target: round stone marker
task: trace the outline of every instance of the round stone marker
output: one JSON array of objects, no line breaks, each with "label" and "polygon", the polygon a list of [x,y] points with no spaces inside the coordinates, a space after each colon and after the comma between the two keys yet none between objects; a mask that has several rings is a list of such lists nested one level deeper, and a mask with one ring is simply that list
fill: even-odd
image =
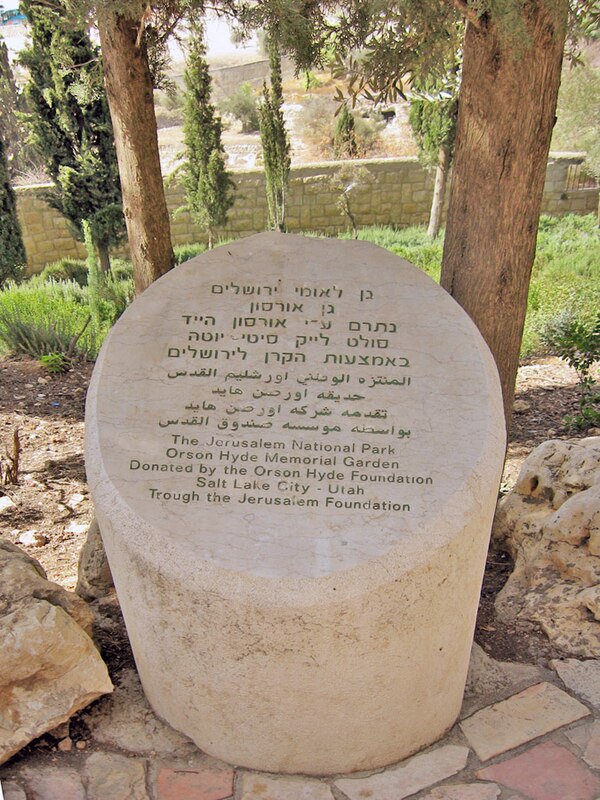
[{"label": "round stone marker", "polygon": [[99,521],[143,686],[155,711],[209,754],[239,765],[267,771],[320,774],[372,769],[401,759],[436,740],[454,723],[461,705],[482,575],[505,449],[501,392],[493,359],[473,323],[444,290],[407,262],[370,244],[265,233],[217,248],[174,269],[146,290],[115,325],[100,354],[88,396],[86,423],[86,467]]}]

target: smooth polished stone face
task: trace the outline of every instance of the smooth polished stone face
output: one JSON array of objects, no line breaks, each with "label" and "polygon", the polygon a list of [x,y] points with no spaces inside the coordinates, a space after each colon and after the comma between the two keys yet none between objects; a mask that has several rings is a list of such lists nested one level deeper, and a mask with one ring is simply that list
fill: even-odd
[{"label": "smooth polished stone face", "polygon": [[407,555],[424,547],[448,501],[464,488],[477,464],[492,426],[498,427],[498,410],[489,404],[496,386],[474,325],[448,295],[419,270],[386,251],[366,244],[264,234],[219,248],[170,272],[138,298],[111,333],[98,366],[96,411],[102,462],[116,490],[134,511],[168,538],[186,539],[195,556],[230,569],[265,576],[319,577],[349,568],[401,546]]}]

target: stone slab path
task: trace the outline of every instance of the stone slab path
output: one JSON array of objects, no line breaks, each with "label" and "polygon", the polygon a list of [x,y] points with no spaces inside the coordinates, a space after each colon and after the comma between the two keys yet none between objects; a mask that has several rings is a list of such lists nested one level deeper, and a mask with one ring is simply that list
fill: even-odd
[{"label": "stone slab path", "polygon": [[114,694],[97,702],[82,718],[90,735],[74,744],[66,731],[53,753],[32,751],[26,756],[17,756],[0,768],[1,800],[404,800],[600,800],[600,663],[596,661],[553,661],[552,669],[496,662],[475,646],[472,659],[462,718],[441,741],[408,759],[378,772],[317,778],[260,773],[222,763],[200,752],[188,739],[162,723],[148,707],[135,672],[125,672]]}]

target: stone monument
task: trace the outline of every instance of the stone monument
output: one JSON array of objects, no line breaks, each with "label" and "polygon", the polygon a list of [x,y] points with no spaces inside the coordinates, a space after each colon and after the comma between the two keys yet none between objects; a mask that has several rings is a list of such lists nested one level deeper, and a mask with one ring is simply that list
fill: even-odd
[{"label": "stone monument", "polygon": [[87,404],[87,470],[99,522],[143,686],[154,711],[208,753],[232,763],[266,771],[320,774],[372,769],[401,759],[438,739],[454,723],[461,705],[483,570],[505,448],[501,394],[494,362],[477,329],[458,305],[427,276],[395,255],[369,244],[264,233],[207,252],[169,272],[138,297],[110,333],[96,365]]}]

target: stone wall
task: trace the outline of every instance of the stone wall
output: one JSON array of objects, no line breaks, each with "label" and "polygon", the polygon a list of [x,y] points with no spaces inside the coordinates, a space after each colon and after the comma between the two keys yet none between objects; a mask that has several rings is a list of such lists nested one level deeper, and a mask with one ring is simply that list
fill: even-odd
[{"label": "stone wall", "polygon": [[[214,67],[210,69],[213,89],[216,97],[230,97],[232,93],[244,83],[249,83],[256,88],[261,88],[263,82],[269,75],[268,58],[264,58],[244,63],[220,67]],[[295,75],[295,66],[291,59],[285,57],[282,61],[282,72],[284,79]]]},{"label": "stone wall", "polygon": [[[367,169],[372,179],[352,191],[351,205],[358,226],[391,225],[402,227],[424,224],[428,219],[433,183],[431,175],[422,168],[416,158],[365,160],[353,162]],[[333,235],[348,228],[348,220],[341,215],[336,203],[338,195],[329,185],[330,177],[340,168],[340,162],[325,162],[293,168],[287,201],[287,227],[289,231],[312,231]],[[85,257],[83,246],[74,240],[64,219],[43,201],[44,186],[17,188],[18,206],[28,258],[28,267],[31,272],[39,271],[47,263],[64,256]],[[590,213],[598,208],[598,188],[567,191],[569,169],[583,160],[580,154],[556,154],[549,160],[542,211],[553,214]],[[263,171],[258,169],[235,172],[236,196],[227,227],[218,234],[231,238],[248,235],[265,229],[267,216]],[[205,237],[185,211],[172,219],[172,236],[174,244],[202,241]],[[166,191],[169,208],[173,211],[185,202],[181,185],[170,183]]]}]

